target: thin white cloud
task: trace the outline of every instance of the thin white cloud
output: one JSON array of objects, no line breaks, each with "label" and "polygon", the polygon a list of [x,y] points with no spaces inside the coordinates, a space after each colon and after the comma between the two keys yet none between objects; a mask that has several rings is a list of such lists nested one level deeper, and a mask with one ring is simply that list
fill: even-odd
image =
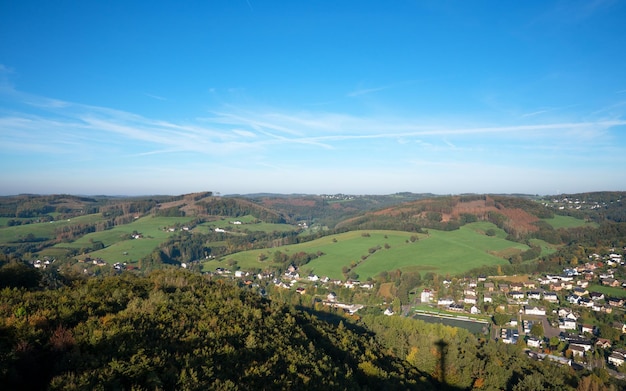
[{"label": "thin white cloud", "polygon": [[526,118],[535,116],[549,112],[550,110],[539,110],[537,111],[536,111],[524,114],[519,117],[521,118]]},{"label": "thin white cloud", "polygon": [[148,93],[144,93],[145,96],[158,100],[162,101],[166,101],[167,100],[166,98],[161,96]]},{"label": "thin white cloud", "polygon": [[248,138],[256,138],[257,136],[255,133],[250,131],[238,129],[233,129],[232,132],[240,136]]},{"label": "thin white cloud", "polygon": [[361,89],[349,92],[347,96],[351,97],[355,97],[369,94],[377,92],[391,88],[391,86],[385,86],[381,87],[371,88],[365,89]]},{"label": "thin white cloud", "polygon": [[34,140],[43,145],[55,146],[53,150],[69,152],[77,146],[85,145],[87,150],[108,149],[118,154],[139,156],[191,152],[208,156],[225,156],[234,152],[252,151],[270,156],[284,153],[291,146],[316,148],[320,150],[346,149],[353,142],[368,148],[375,148],[379,143],[365,143],[376,140],[388,140],[407,149],[410,141],[417,144],[422,152],[443,153],[441,140],[458,154],[481,150],[481,144],[495,142],[523,147],[527,145],[554,145],[557,149],[583,141],[597,143],[596,138],[608,138],[607,132],[616,127],[626,125],[626,120],[614,116],[606,120],[568,121],[510,125],[506,126],[454,126],[449,119],[431,119],[427,121],[409,117],[358,117],[350,114],[315,111],[305,112],[291,112],[275,110],[243,110],[232,107],[225,107],[211,116],[184,123],[146,117],[132,113],[108,108],[80,104],[16,93],[30,111],[15,112],[0,118],[0,149],[15,148],[19,145],[32,145]]}]

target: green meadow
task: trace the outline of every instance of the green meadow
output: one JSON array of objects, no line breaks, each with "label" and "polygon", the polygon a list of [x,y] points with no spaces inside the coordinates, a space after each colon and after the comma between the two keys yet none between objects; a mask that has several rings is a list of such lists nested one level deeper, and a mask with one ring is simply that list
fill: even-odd
[{"label": "green meadow", "polygon": [[[274,252],[279,251],[289,254],[300,252],[312,253],[323,252],[322,256],[302,267],[302,272],[311,273],[332,278],[342,278],[342,268],[356,262],[357,266],[352,270],[362,279],[375,276],[381,272],[398,269],[426,272],[430,271],[442,274],[457,275],[481,266],[508,263],[502,256],[521,252],[529,248],[525,245],[505,240],[505,233],[490,223],[480,222],[466,225],[457,230],[448,232],[432,230],[427,234],[417,234],[418,240],[413,242],[409,239],[415,234],[407,232],[378,230],[353,231],[321,238],[314,241],[268,249],[247,251],[204,263],[204,270],[213,270],[217,267],[228,267],[224,260],[234,260],[241,269],[262,269],[269,266],[275,266],[272,261]],[[485,231],[493,228],[496,232],[496,236],[486,236]],[[259,261],[259,254],[265,254],[268,260]],[[381,246],[372,254],[369,250]]]},{"label": "green meadow", "polygon": [[[226,231],[239,232],[245,231],[284,232],[292,231],[297,228],[293,225],[287,224],[280,224],[260,222],[253,216],[248,215],[234,218],[232,217],[228,217],[213,221],[203,223],[198,226],[201,227],[205,227],[210,230],[217,228],[225,229]],[[238,221],[242,223],[241,225],[236,225],[231,222]]]},{"label": "green meadow", "polygon": [[556,252],[559,246],[551,244],[543,240],[539,239],[530,239],[530,243],[537,246],[541,247],[541,256],[548,255],[552,254],[552,253]]},{"label": "green meadow", "polygon": [[549,224],[555,229],[564,228],[568,229],[569,228],[574,228],[586,226],[597,227],[596,223],[589,222],[569,216],[554,215],[554,217],[549,219],[542,219]]},{"label": "green meadow", "polygon": [[24,238],[29,234],[33,234],[37,238],[46,239],[46,240],[54,238],[56,229],[64,226],[82,224],[91,224],[102,220],[101,214],[91,214],[89,215],[80,216],[65,220],[60,220],[49,222],[35,223],[9,227],[3,226],[0,230],[0,243],[7,243],[16,242]]},{"label": "green meadow", "polygon": [[[136,220],[128,224],[117,226],[109,230],[87,234],[75,241],[70,243],[59,243],[54,248],[86,248],[91,247],[92,243],[100,241],[105,245],[104,249],[91,252],[88,255],[93,258],[101,258],[110,263],[119,262],[136,261],[148,255],[165,240],[176,232],[168,231],[168,228],[178,225],[183,225],[194,219],[191,217],[159,217],[147,216]],[[135,231],[143,235],[141,239],[128,239],[128,235]]]}]

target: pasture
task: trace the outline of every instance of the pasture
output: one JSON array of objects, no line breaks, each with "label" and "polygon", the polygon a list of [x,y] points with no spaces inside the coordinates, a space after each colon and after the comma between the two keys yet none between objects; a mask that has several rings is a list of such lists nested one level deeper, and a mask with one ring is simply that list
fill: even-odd
[{"label": "pasture", "polygon": [[56,229],[64,226],[82,224],[88,224],[95,223],[102,220],[101,214],[91,214],[89,215],[80,216],[65,220],[58,220],[49,222],[35,223],[9,227],[3,226],[5,227],[0,228],[0,243],[3,244],[15,242],[19,241],[31,233],[35,238],[48,240],[54,238]]},{"label": "pasture", "polygon": [[[90,248],[93,242],[102,241],[106,248],[89,253],[90,257],[95,258],[99,257],[110,263],[119,262],[127,262],[131,260],[135,261],[148,255],[165,240],[176,232],[168,231],[168,228],[185,224],[191,221],[193,217],[159,217],[147,216],[136,220],[128,224],[117,226],[109,230],[87,234],[75,241],[70,243],[60,243],[54,246],[58,248]],[[139,239],[131,239],[127,236],[136,231],[144,236]]]},{"label": "pasture", "polygon": [[597,227],[596,223],[589,222],[569,216],[554,215],[554,217],[549,219],[542,219],[549,224],[555,229],[563,228],[567,229],[570,228],[574,228],[586,226]]},{"label": "pasture", "polygon": [[[266,232],[284,232],[293,231],[298,227],[288,224],[284,224],[268,223],[259,221],[253,216],[248,215],[235,218],[228,217],[217,220],[206,222],[199,225],[199,227],[205,227],[210,230],[217,228],[220,228],[230,232],[259,231]],[[243,224],[233,224],[234,221],[238,221]]]},{"label": "pasture", "polygon": [[[529,248],[525,245],[508,241],[503,238],[503,232],[490,223],[482,222],[467,225],[458,230],[448,232],[432,230],[427,234],[415,234],[407,232],[378,230],[354,231],[325,237],[309,242],[268,249],[246,251],[204,263],[204,270],[213,270],[217,267],[227,267],[224,260],[234,260],[241,269],[261,269],[278,266],[271,261],[276,250],[288,254],[299,252],[313,253],[322,252],[323,255],[302,267],[301,274],[313,273],[322,276],[339,279],[343,278],[342,271],[343,266],[357,265],[353,269],[362,280],[375,276],[381,272],[398,269],[425,272],[431,271],[441,274],[459,275],[469,270],[483,265],[506,264],[506,260],[494,255],[493,252],[520,252]],[[485,229],[496,229],[496,236],[484,235]],[[268,260],[259,261],[259,254],[265,254]],[[414,234],[419,239],[413,243],[410,239]],[[380,248],[371,254],[373,248]]]}]

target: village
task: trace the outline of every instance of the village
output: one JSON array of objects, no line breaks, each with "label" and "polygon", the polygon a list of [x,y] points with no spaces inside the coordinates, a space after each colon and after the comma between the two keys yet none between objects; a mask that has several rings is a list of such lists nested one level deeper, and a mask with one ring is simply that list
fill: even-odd
[{"label": "village", "polygon": [[[606,294],[600,291],[617,292],[626,289],[624,278],[624,257],[611,248],[611,253],[604,255],[592,254],[588,262],[575,268],[567,268],[559,275],[548,274],[519,282],[514,276],[495,276],[459,280],[457,289],[452,289],[453,281],[444,279],[439,292],[429,289],[423,289],[418,302],[453,313],[480,314],[485,311],[492,315],[496,324],[492,333],[493,338],[508,344],[525,344],[533,358],[546,358],[568,365],[577,363],[591,367],[602,366],[599,361],[606,363],[609,368],[618,369],[626,362],[626,350],[623,345],[626,335],[626,324],[624,317],[625,295]],[[456,298],[450,293],[462,291]]]},{"label": "village", "polygon": [[[624,256],[613,249],[611,253],[604,255],[592,254],[588,262],[574,268],[566,268],[559,275],[547,274],[522,280],[516,276],[481,276],[474,278],[457,278],[447,279],[413,294],[411,303],[399,309],[384,301],[378,306],[385,315],[435,314],[439,316],[474,320],[478,322],[493,321],[490,336],[494,339],[506,344],[524,344],[529,355],[538,359],[548,359],[567,365],[584,365],[590,367],[607,364],[609,368],[617,370],[626,362],[626,349],[623,344],[626,339],[626,323],[624,319],[625,300],[623,296],[607,294],[593,288],[602,287],[626,290],[624,274]],[[297,266],[291,265],[282,274],[268,272],[255,274],[241,270],[231,271],[221,267],[211,274],[240,280],[243,285],[259,288],[262,294],[268,294],[262,285],[291,292],[303,296],[308,295],[322,305],[340,309],[350,314],[354,314],[366,307],[365,303],[352,300],[344,294],[338,295],[339,291],[366,292],[368,296],[376,295],[376,281],[337,280],[311,274],[302,276]],[[608,324],[604,321],[614,319]]]}]

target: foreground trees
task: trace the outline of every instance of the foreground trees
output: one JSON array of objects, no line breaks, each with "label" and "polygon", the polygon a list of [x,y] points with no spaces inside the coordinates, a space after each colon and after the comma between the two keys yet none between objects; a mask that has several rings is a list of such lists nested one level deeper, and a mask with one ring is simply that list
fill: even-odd
[{"label": "foreground trees", "polygon": [[436,389],[429,377],[397,358],[384,353],[378,344],[361,329],[338,322],[323,322],[306,312],[262,299],[259,295],[222,281],[210,281],[201,275],[177,271],[154,272],[148,277],[120,276],[77,282],[74,286],[45,291],[28,291],[24,289],[5,289],[0,292],[0,382],[9,389],[173,389],[180,390],[235,389]]}]

